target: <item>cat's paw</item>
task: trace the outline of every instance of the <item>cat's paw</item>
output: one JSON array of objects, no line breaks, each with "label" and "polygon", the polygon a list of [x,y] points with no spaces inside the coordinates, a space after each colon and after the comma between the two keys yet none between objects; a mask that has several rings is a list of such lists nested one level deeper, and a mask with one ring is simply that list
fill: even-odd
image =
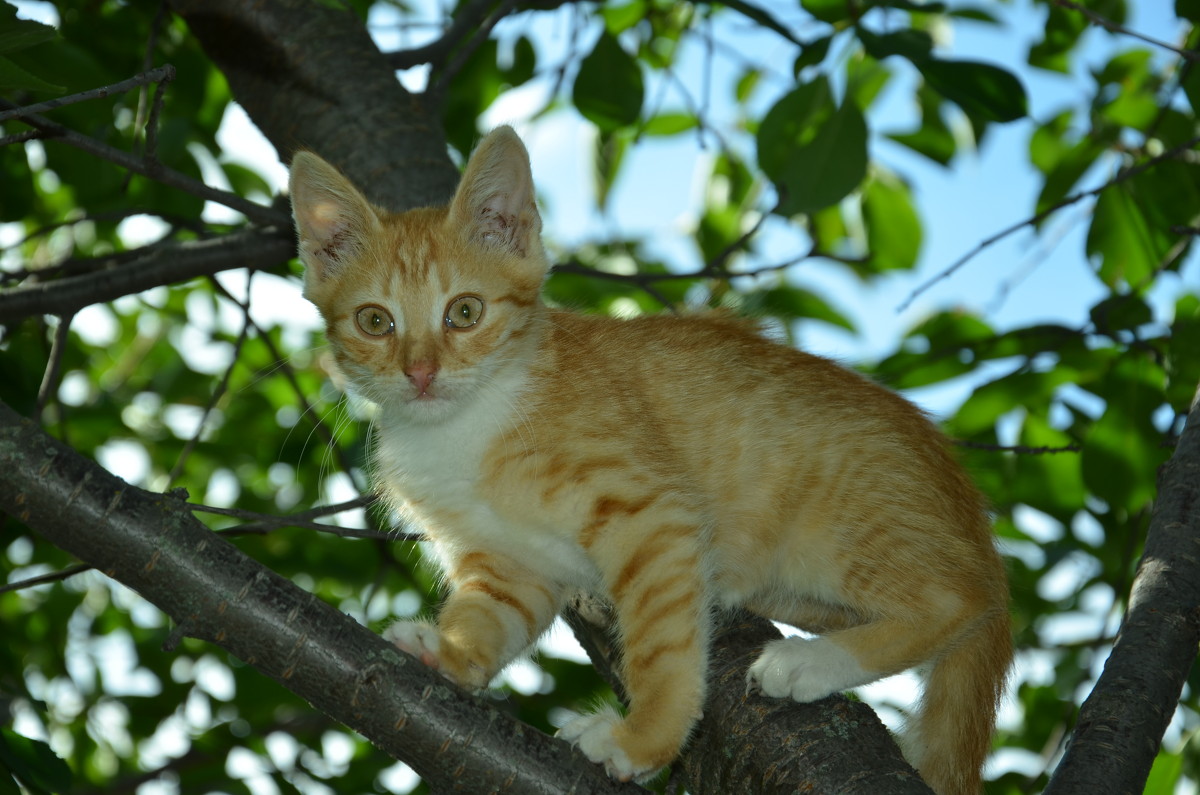
[{"label": "cat's paw", "polygon": [[383,633],[383,637],[427,666],[439,672],[443,677],[468,690],[481,690],[486,688],[498,666],[493,667],[480,649],[462,645],[443,635],[437,626],[431,623],[415,621],[399,621],[388,627]]},{"label": "cat's paw", "polygon": [[777,698],[790,698],[798,702],[813,702],[842,691],[873,681],[874,677],[865,673],[854,657],[829,640],[820,638],[811,640],[793,637],[770,642],[749,669],[747,675],[748,686],[757,688],[765,695]]},{"label": "cat's paw", "polygon": [[639,768],[631,760],[629,755],[618,742],[615,733],[624,720],[614,708],[606,707],[597,712],[574,718],[557,732],[557,736],[574,744],[593,762],[603,765],[610,776],[621,781],[629,781],[654,772],[656,768]]},{"label": "cat's paw", "polygon": [[436,670],[441,670],[440,647],[440,634],[436,626],[425,622],[409,621],[397,621],[386,628],[383,633],[383,637],[405,652],[418,659],[427,666]]}]

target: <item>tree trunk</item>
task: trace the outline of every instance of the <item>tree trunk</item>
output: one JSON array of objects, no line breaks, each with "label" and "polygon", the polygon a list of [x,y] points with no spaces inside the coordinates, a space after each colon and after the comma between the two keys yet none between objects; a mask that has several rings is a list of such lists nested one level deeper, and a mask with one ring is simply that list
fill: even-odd
[{"label": "tree trunk", "polygon": [[1068,793],[1142,793],[1167,725],[1171,719],[1200,644],[1200,393],[1199,389],[1174,453],[1159,473],[1158,492],[1144,550],[1131,591],[1128,610],[1101,677],[1081,708],[1077,724],[1065,754],[1045,790],[1046,795],[1064,795]]}]

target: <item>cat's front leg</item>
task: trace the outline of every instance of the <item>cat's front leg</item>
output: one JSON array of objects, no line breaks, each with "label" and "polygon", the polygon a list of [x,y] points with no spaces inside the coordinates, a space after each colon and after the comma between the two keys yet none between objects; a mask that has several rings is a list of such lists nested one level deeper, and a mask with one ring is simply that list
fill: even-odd
[{"label": "cat's front leg", "polygon": [[613,603],[622,652],[620,676],[630,703],[625,716],[611,709],[578,717],[558,733],[578,746],[592,761],[603,764],[611,775],[621,780],[644,779],[675,759],[703,709],[710,624],[703,561],[696,529],[700,523],[663,500],[646,508],[643,516],[621,516],[622,526],[607,528],[588,551],[604,575]]},{"label": "cat's front leg", "polygon": [[506,665],[542,634],[558,612],[563,596],[563,588],[503,555],[480,551],[472,551],[462,555],[447,568],[446,577],[451,586],[451,592],[439,613],[437,622],[403,621],[391,625],[384,633],[384,637],[456,683],[468,689],[482,689]]}]

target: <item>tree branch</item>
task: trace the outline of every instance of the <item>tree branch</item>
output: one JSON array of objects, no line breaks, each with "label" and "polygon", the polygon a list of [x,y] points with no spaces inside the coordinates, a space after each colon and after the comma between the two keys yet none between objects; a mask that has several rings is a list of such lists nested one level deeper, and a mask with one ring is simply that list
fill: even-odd
[{"label": "tree branch", "polygon": [[7,100],[0,99],[0,107],[15,111],[21,111],[19,120],[40,131],[42,139],[60,142],[162,183],[204,199],[224,205],[241,213],[251,220],[263,224],[282,224],[288,221],[277,209],[257,204],[232,193],[214,188],[172,169],[149,157],[141,158],[103,143],[36,114],[17,107]]},{"label": "tree branch", "polygon": [[313,149],[344,172],[374,203],[396,210],[444,202],[451,196],[458,180],[458,172],[447,156],[439,112],[422,97],[408,93],[395,78],[394,70],[353,12],[308,0],[172,0],[172,6],[186,21],[208,55],[227,78],[235,96],[286,163],[299,148]]},{"label": "tree branch", "polygon": [[423,64],[438,65],[466,39],[471,36],[488,14],[488,9],[497,0],[470,0],[460,7],[451,24],[437,40],[419,47],[391,52],[386,54],[389,63],[393,69],[400,70]]},{"label": "tree branch", "polygon": [[152,70],[146,71],[126,80],[64,97],[57,98],[32,105],[11,108],[0,112],[0,122],[17,119],[79,102],[103,98],[151,83],[172,81],[175,76],[175,68],[169,64]]},{"label": "tree branch", "polygon": [[120,266],[44,282],[31,284],[0,292],[0,325],[13,325],[27,317],[40,314],[69,315],[88,305],[105,302],[155,287],[184,281],[196,277],[239,268],[263,268],[290,260],[295,254],[295,242],[290,225],[286,227],[252,228],[217,238],[183,243],[148,246],[133,260],[124,262],[129,253],[122,253]]},{"label": "tree branch", "polygon": [[1153,158],[1121,170],[1110,180],[1097,188],[1072,194],[1038,213],[1000,231],[981,242],[946,268],[916,288],[897,308],[897,312],[903,312],[921,295],[937,283],[948,278],[979,254],[1004,238],[1028,226],[1034,226],[1057,211],[1090,197],[1097,196],[1104,191],[1130,179],[1147,170],[1179,156],[1200,143],[1200,135],[1189,140]]},{"label": "tree branch", "polygon": [[1173,455],[1160,471],[1158,494],[1147,534],[1146,545],[1131,591],[1128,610],[1101,677],[1081,708],[1078,721],[1064,757],[1045,790],[1046,795],[1086,792],[1141,792],[1196,655],[1200,634],[1200,393],[1199,389]]},{"label": "tree branch", "polygon": [[1190,61],[1200,61],[1200,53],[1192,50],[1182,49],[1168,43],[1134,31],[1116,23],[1097,13],[1093,10],[1071,0],[1053,0],[1056,5],[1079,12],[1093,23],[1113,33],[1127,35],[1166,50],[1173,52]]},{"label": "tree branch", "polygon": [[[709,694],[702,718],[676,766],[693,795],[725,795],[736,792],[751,792],[761,795],[781,795],[799,792],[821,792],[853,795],[929,795],[930,790],[906,761],[879,718],[867,705],[839,695],[806,705],[747,692],[746,672],[765,644],[781,635],[768,621],[741,610],[721,615],[714,637],[708,677]],[[622,699],[623,690],[616,672],[620,667],[618,653],[607,632],[587,622],[574,610],[564,616],[600,672]]]},{"label": "tree branch", "polygon": [[0,402],[0,508],[53,543],[134,590],[168,614],[179,627],[167,643],[183,633],[218,645],[411,766],[437,791],[560,793],[643,793],[643,789],[614,782],[569,745],[542,734],[454,686],[339,611],[251,559],[191,516],[192,507],[177,497],[145,492],[111,475]]}]

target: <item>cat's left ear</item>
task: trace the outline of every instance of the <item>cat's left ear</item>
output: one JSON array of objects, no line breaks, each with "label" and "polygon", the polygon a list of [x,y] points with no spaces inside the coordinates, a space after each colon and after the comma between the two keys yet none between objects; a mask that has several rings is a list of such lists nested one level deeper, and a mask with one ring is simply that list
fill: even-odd
[{"label": "cat's left ear", "polygon": [[378,234],[380,224],[375,210],[357,189],[331,165],[312,152],[300,151],[294,156],[290,170],[289,189],[298,239],[298,254],[305,267],[305,293],[307,297],[315,287],[337,276],[349,262],[360,256],[368,239]]},{"label": "cat's left ear", "polygon": [[536,206],[534,186],[527,149],[510,126],[500,126],[485,137],[471,157],[450,207],[450,221],[465,230],[469,237],[487,245],[494,245],[523,258],[542,252],[540,239],[541,219]]}]

